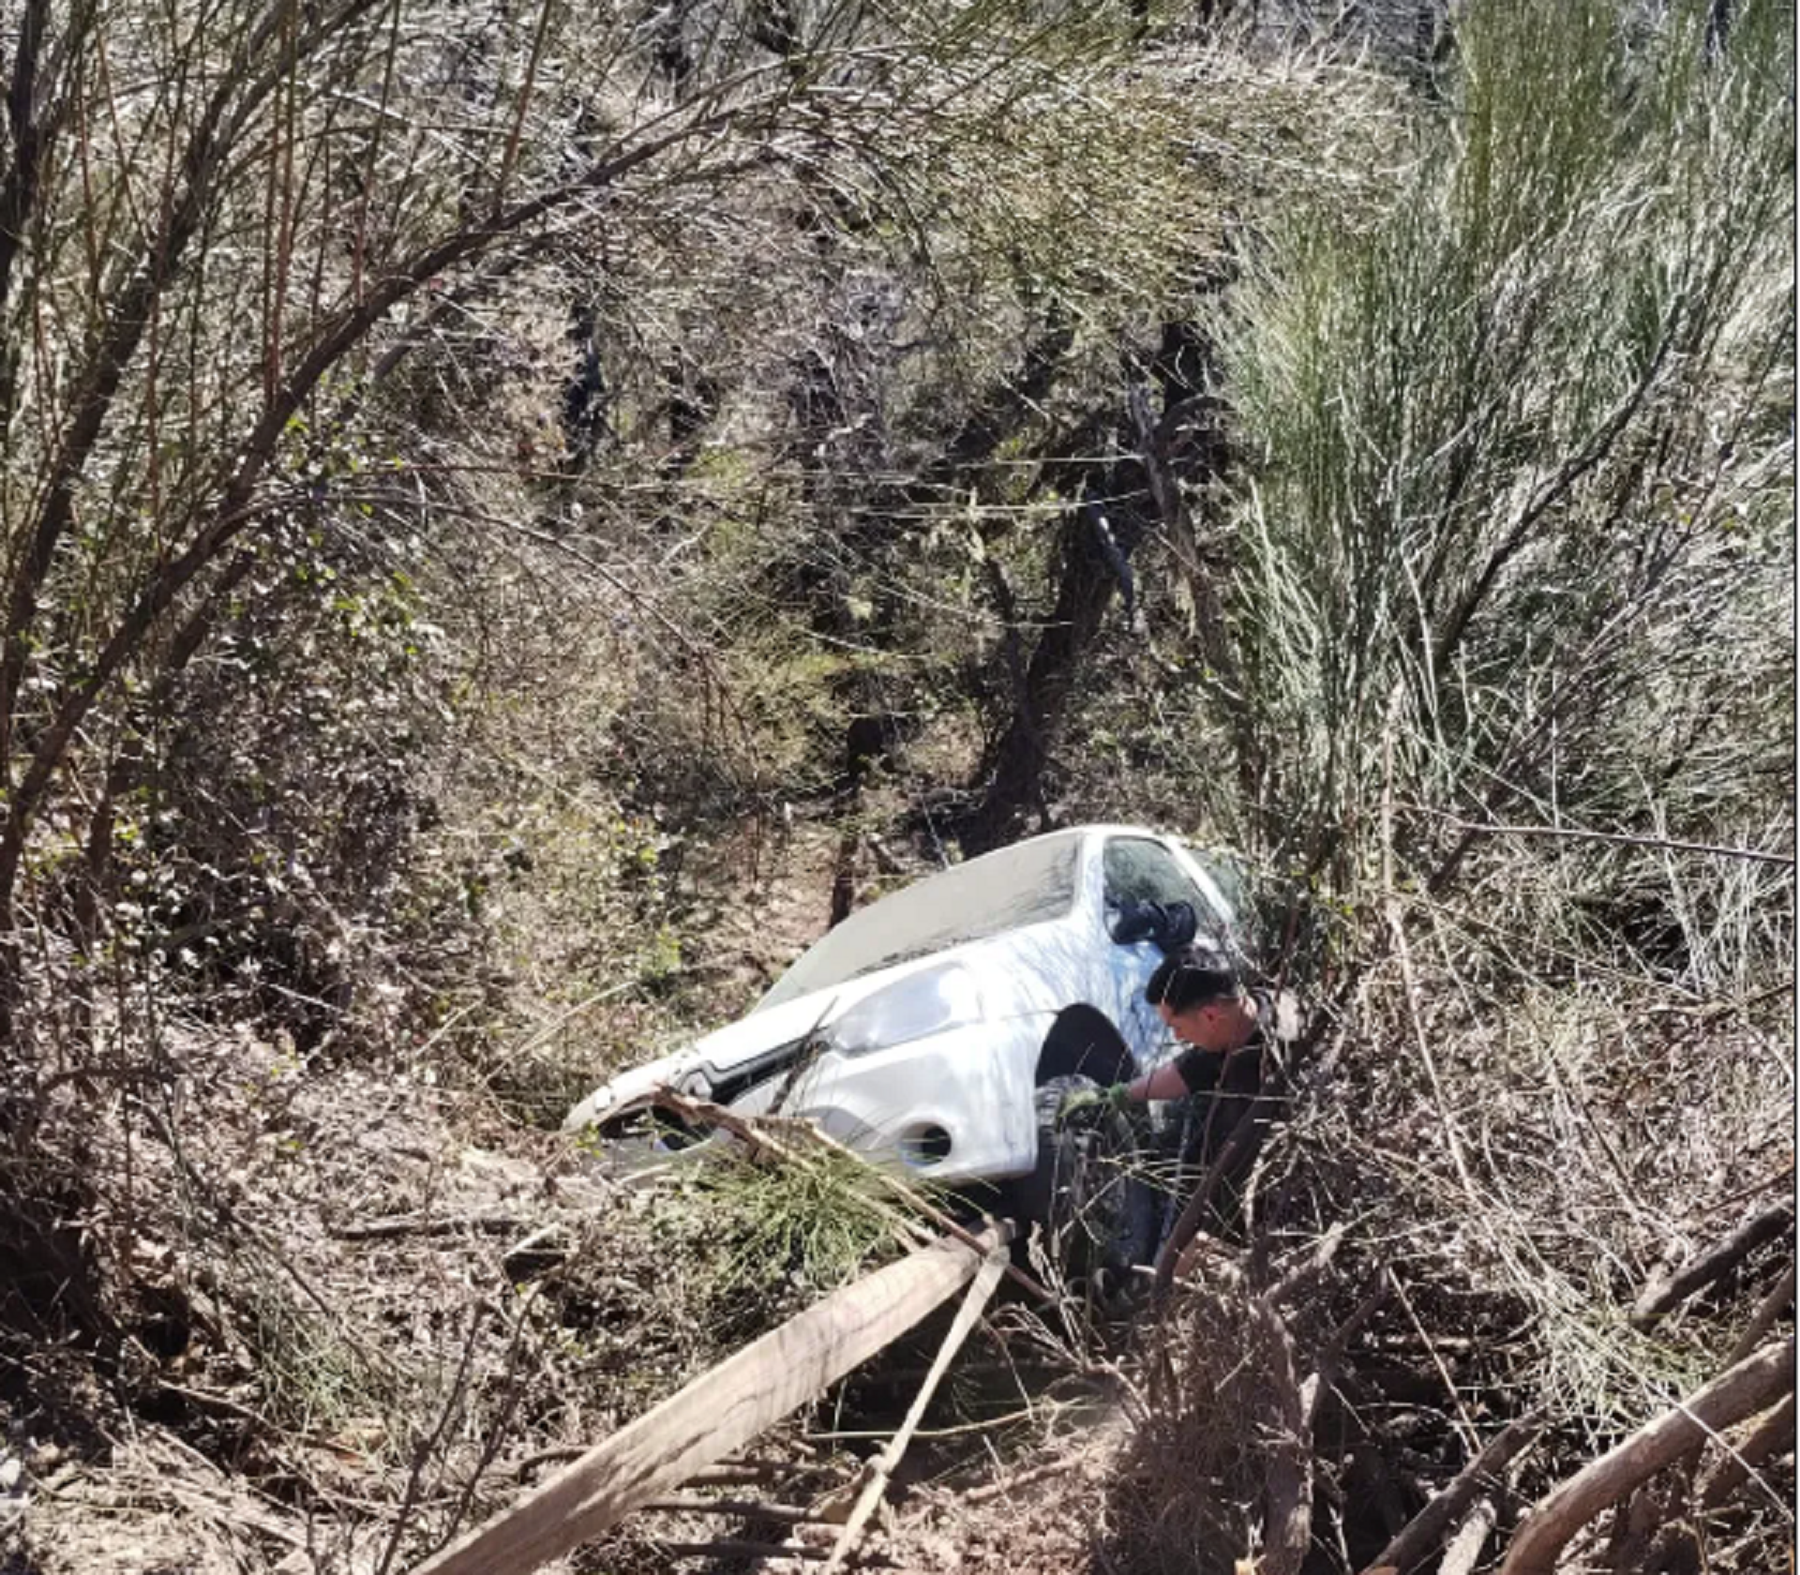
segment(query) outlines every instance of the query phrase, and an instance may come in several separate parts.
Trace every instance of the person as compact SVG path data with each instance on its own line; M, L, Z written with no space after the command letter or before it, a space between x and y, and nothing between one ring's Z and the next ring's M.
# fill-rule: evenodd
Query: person
M1147 1101L1194 1099L1182 1132L1176 1197L1187 1193L1217 1160L1224 1169L1218 1189L1193 1193L1177 1218L1165 1223L1156 1272L1158 1285L1188 1275L1206 1238L1196 1233L1208 1208L1218 1228L1227 1228L1236 1209L1238 1183L1254 1153L1259 1134L1243 1119L1257 1108L1271 1064L1285 1065L1289 1046L1300 1037L1300 1010L1293 996L1246 985L1239 971L1219 948L1203 936L1169 954L1148 979L1144 993L1183 1050L1143 1076L1105 1088L1079 1091L1064 1100L1056 1115L1059 1122L1082 1108L1119 1110ZM1240 1145L1231 1141L1242 1126L1246 1136Z
M1202 1127L1183 1160L1203 1164L1232 1131L1242 1113L1262 1090L1264 1051L1297 1037L1297 1009L1291 997L1249 987L1224 952L1202 937L1169 954L1148 979L1144 997L1184 1048L1180 1054L1135 1080L1071 1093L1058 1110L1059 1121L1081 1109L1102 1105L1117 1109L1152 1100L1174 1100L1197 1095L1211 1095Z

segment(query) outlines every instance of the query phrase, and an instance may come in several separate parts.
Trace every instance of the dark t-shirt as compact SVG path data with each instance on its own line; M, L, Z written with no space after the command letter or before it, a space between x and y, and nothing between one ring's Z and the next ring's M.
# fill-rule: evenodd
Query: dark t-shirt
M1272 1041L1279 1045L1297 1036L1297 1005L1288 997L1252 989L1251 995L1258 1005L1257 1028L1248 1042L1232 1052L1209 1051L1191 1045L1176 1058L1174 1065L1191 1095L1215 1094L1234 1101L1254 1098L1261 1090L1265 1050Z
M1231 1052L1215 1052L1192 1046L1183 1051L1174 1064L1190 1095L1253 1096L1260 1090L1264 1040L1260 1029L1246 1044Z

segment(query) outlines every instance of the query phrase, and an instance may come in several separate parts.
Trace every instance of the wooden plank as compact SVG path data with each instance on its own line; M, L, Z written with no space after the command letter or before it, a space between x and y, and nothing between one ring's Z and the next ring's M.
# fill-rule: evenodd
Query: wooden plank
M987 1255L1006 1245L1011 1230L1003 1224L983 1234L978 1252L953 1239L934 1243L834 1293L743 1349L604 1441L500 1515L417 1566L415 1575L520 1575L596 1536L642 1504L669 1491L747 1442L905 1333L968 1281Z
M1001 1246L990 1252L971 1286L908 1413L892 1441L870 1468L868 1477L825 1566L824 1575L832 1575L841 1570L861 1538L866 1523L882 1498L941 1380L996 1289L1006 1265L1007 1248Z

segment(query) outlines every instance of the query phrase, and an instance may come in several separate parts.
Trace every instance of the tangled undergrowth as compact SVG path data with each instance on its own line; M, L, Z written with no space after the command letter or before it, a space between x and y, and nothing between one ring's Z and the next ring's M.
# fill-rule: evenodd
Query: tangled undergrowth
M1309 1569L1362 1569L1493 1440L1522 1424L1527 1434L1469 1509L1491 1550L1554 1485L1713 1377L1744 1341L1779 1341L1791 1320L1792 1213L1691 1294L1648 1321L1638 1311L1647 1286L1781 1205L1791 1189L1792 1130L1767 1088L1780 1078L1784 1025L1774 998L1722 1011L1664 980L1628 990L1610 973L1577 992L1473 952L1379 951L1318 993L1325 1022L1238 1192L1242 1201L1168 1308L1109 1328L1082 1324L1083 1304L971 1347L968 1373L934 1407L929 1477L905 1485L872 1553L936 1569L965 1535L970 1568L1031 1567L1034 1556L1144 1572L1269 1560L1304 1505ZM80 1128L99 1189L83 1199L87 1232L60 1237L87 1275L41 1305L59 1333L7 1349L14 1448L41 1493L21 1545L44 1571L84 1568L76 1548L105 1548L118 1491L177 1514L176 1561L229 1556L274 1567L310 1535L320 1568L398 1568L767 1328L898 1244L876 1200L832 1165L699 1167L634 1190L606 1177L582 1143L518 1128L475 1075L373 1069L193 1023L170 1025L153 1097L87 1104ZM1710 1569L1750 1575L1786 1547L1792 1463L1777 1448L1725 1493L1713 1453L1661 1474L1587 1534L1590 1566L1623 1570L1661 1526L1684 1525ZM768 1446L808 1468L779 1491L829 1498L879 1436L911 1392L875 1370ZM691 1513L623 1531L573 1567L650 1570L718 1531ZM214 1463L173 1498L152 1485L185 1450ZM794 851L821 901L830 866ZM1308 1484L1270 1510L1279 1468ZM930 1359L930 1341L894 1352L898 1368Z
M605 1074L741 1013L830 918L999 834L1082 821L1151 821L1235 854L1257 961L1318 1013L1181 1294L1114 1326L1089 1302L999 1315L970 1348L873 1553L916 1569L1277 1572L1500 1571L1551 1494L1794 1334L1792 17L1763 0L1328 6L780 6L470 12L456 5L51 6L27 0L6 26L0 278L0 790L0 1555L18 1575L156 1569L390 1574L897 1244L854 1172L747 1162L627 1189L554 1125ZM1568 1528L1561 1564L1589 1575L1754 1575L1792 1563L1792 1379ZM843 1387L778 1439L808 1507L845 1487L906 1389L887 1367ZM573 1557L572 1568L662 1570L712 1534L690 1508Z

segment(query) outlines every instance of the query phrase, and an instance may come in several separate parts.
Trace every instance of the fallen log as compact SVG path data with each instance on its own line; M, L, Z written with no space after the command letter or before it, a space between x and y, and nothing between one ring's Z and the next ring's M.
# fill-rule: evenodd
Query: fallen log
M1563 1546L1594 1516L1713 1435L1757 1412L1794 1384L1795 1340L1769 1346L1734 1366L1558 1486L1534 1507L1512 1539L1499 1575L1549 1575Z
M495 1518L417 1565L414 1575L520 1575L602 1533L641 1505L670 1491L740 1447L906 1332L973 1277L984 1259L1010 1241L1010 1225L1004 1221L980 1237L980 1253L955 1240L940 1240L839 1290L746 1347L607 1439Z

